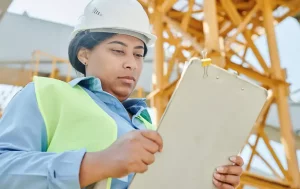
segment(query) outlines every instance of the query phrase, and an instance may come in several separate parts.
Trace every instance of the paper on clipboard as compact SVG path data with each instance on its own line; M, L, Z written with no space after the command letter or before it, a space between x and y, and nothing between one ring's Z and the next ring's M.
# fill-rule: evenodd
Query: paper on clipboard
M185 70L161 120L158 130L164 141L164 148L162 153L156 155L156 159L154 164L150 165L148 171L142 174L136 174L128 189L172 189L176 188L185 189L197 189L201 188L206 189L211 189L215 188L212 182L213 173L218 166L228 164L228 160L229 156L238 154L246 140L267 98L267 91L261 87L248 82L225 70L213 65L209 65L205 70L200 59L192 59ZM207 71L207 77L203 77L204 70Z

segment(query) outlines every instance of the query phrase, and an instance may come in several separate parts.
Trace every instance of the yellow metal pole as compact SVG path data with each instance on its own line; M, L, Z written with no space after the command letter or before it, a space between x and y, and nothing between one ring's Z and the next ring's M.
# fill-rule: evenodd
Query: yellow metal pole
M297 159L295 146L295 142L292 125L290 117L288 101L287 94L287 86L280 84L274 87L275 97L277 104L281 129L281 139L285 149L288 166L288 173L291 178L292 176L292 186L296 188L300 188L300 180L299 169ZM264 22L269 49L271 62L272 74L276 79L285 79L282 70L280 66L280 62L279 55L276 42L276 37L274 27L274 19L272 13L272 0L263 0L263 12Z
M258 188L259 189L291 189L287 183L285 182L279 181L275 181L271 179L265 178L261 176L254 174L251 173L247 171L243 172L243 173L241 177L241 184L246 185L250 185Z
M164 41L163 34L163 14L160 9L159 6L160 5L157 1L156 8L156 12L154 16L154 31L157 37L157 40L155 46L155 55L154 59L155 65L154 63L155 69L154 68L155 78L153 82L154 86L154 88L159 90L160 91L164 86L164 71L163 73L164 65L164 54L163 39ZM163 94L159 94L155 96L154 97L154 105L156 113L156 120L159 121L163 113L164 109L164 103Z
M204 3L204 12L203 29L205 36L205 49L206 49L208 53L216 53L216 55L210 57L213 61L213 63L221 67L225 67L225 57L221 55L221 50L224 51L224 49L221 49L219 33L217 8L216 1L217 0L204 0L203 5Z
M165 13L171 9L174 4L175 4L177 0L164 0L160 7L160 9L161 13Z
M219 38L219 33L217 9L216 4L216 0L204 0L203 5L204 3L204 16L203 27L203 31L205 35L205 47L209 53L210 50L220 51Z
M188 5L188 10L185 14L182 20L181 26L184 31L187 31L189 24L192 12L193 12L194 2L196 0L189 0Z

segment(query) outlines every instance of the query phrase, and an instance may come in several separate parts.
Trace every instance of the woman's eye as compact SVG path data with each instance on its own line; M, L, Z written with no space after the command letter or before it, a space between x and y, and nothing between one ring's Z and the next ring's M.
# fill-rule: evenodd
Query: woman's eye
M112 50L115 52L119 54L124 54L124 51L120 50Z
M135 56L139 57L137 58L142 58L144 56L140 54L135 54Z

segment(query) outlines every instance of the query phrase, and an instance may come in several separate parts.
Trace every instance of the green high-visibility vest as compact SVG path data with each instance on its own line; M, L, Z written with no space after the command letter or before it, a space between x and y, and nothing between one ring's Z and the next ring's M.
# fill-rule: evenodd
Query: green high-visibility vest
M111 145L117 138L117 125L114 119L109 116L102 108L98 106L90 96L78 85L73 87L67 83L56 79L35 76L33 80L35 85L35 89L38 106L44 120L47 132L48 152L55 152L57 153L72 150L78 150L84 148L89 152L100 151L105 149ZM97 188L110 189L111 185L111 178L108 179L98 184ZM145 125L147 129L155 130L154 126L141 116L137 116Z

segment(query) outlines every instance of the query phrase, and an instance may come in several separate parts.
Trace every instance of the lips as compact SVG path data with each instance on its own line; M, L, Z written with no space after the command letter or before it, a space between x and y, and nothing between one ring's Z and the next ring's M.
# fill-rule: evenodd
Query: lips
M124 77L119 77L120 79L129 80L135 81L135 78L131 76L122 76Z

